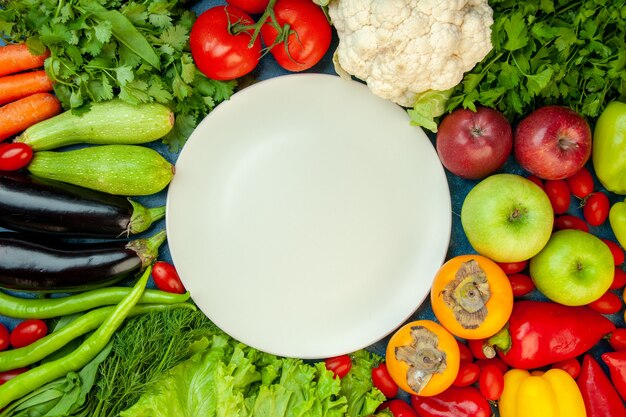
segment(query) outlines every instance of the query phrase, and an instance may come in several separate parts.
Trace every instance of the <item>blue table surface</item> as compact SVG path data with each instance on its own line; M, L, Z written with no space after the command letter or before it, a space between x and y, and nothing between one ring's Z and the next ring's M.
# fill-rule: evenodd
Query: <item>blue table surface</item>
M466 195L469 191L478 181L465 180L446 171L451 198L452 208L452 229L447 257L475 253L464 234L460 220L461 206ZM259 65L251 74L252 78L256 80L262 80L287 74L289 73L279 66L269 53L261 61ZM332 53L338 41L335 33L330 50L317 65L304 72L336 74L332 62ZM417 308L417 309L407 321L422 319L435 319L428 299ZM137 200L149 207L165 204L167 189L157 194L145 197L137 198ZM222 0L203 0L192 4L191 9L198 14L210 7L226 3ZM514 173L522 175L529 175L516 162L512 155L501 170L503 172ZM616 240L607 222L600 227L591 227L590 231L596 236ZM160 152L171 162L175 164L178 154L170 152L166 146L158 141L149 145ZM372 351L384 355L389 335L378 342L367 348ZM573 198L568 213L582 217L582 212L577 201ZM592 351L596 356L609 349L607 341L601 341ZM159 259L172 261L166 242L160 249ZM621 312L608 316L619 326L624 326L623 308ZM18 321L7 317L0 316L0 322L12 329ZM162 220L143 235L152 234L157 231L164 229L166 223ZM611 203L622 200L624 196L618 196L607 192ZM544 299L542 295L535 291L524 298L535 299ZM596 178L596 189L606 192L599 183ZM593 168L590 162L586 165L593 173ZM435 138L433 134L428 134L434 144ZM153 282L148 285L153 286Z

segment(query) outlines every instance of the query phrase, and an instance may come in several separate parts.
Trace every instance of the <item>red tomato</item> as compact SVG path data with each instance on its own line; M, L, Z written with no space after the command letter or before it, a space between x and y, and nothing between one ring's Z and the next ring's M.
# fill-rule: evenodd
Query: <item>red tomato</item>
M37 319L30 319L21 322L16 326L10 334L10 343L13 348L20 348L29 345L45 336L48 330L44 321Z
M610 207L610 203L607 195L601 192L597 192L589 195L586 199L583 208L583 214L586 221L593 226L600 226L605 222L609 214Z
M261 35L265 44L271 47L270 51L280 66L290 71L302 71L310 68L319 62L330 46L332 34L330 23L321 8L309 0L277 0L274 6L275 22L270 18L261 28ZM276 27L276 23L280 25L282 33L288 24L289 34L280 34ZM287 43L287 49L283 43L283 38Z
M372 369L372 380L374 385L377 389L381 391L386 398L391 398L395 397L398 393L399 388L389 373L385 363L383 362L376 367Z
M589 232L589 227L585 221L575 216L565 214L567 215L562 215L555 217L554 223L554 227L556 230L571 229L575 229L587 232Z
M174 266L164 261L158 261L153 266L151 273L157 288L163 291L181 294L187 292L186 291Z
M0 325L0 351L2 351L8 349L10 345L10 333L6 326L4 326L1 322Z
M513 274L509 275L509 279L513 292L514 297L521 297L529 293L535 289L535 285L529 275L523 274Z
M473 355L477 360L482 359L487 359L487 356L485 354L485 339L468 339L467 344L470 350Z
M481 370L490 365L498 367L502 373L503 374L507 372L509 368L507 364L500 358L498 357L493 357L495 358L477 360L475 363L478 365Z
M588 306L599 313L604 314L612 314L616 313L620 311L622 307L622 302L618 295L612 292L608 291L601 296L601 297L594 301L588 304Z
M547 180L544 185L545 191L552 205L555 214L561 214L565 213L568 209L570 205L570 201L571 197L570 191L565 180Z
M626 272L619 267L615 267L615 269L613 281L610 287L610 289L618 289L624 287L626 284Z
M624 252L620 246L616 243L608 239L601 238L601 239L609 248L610 249L613 256L615 265L621 265L625 260L625 256Z
M382 403L378 408L377 411L381 411L387 409L391 412L394 417L418 417L418 416L414 409L406 402L400 399L394 399Z
M569 359L552 364L551 368L555 368L563 370L569 374L572 378L576 379L580 373L581 369L581 365L579 361L575 358Z
M616 328L611 334L608 341L613 350L618 351L622 351L626 350L626 328Z
M565 179L570 190L573 195L581 199L585 198L588 195L593 191L594 187L594 183L593 178L591 174L587 168L583 167L576 173L569 177Z
M528 264L528 260L524 260L524 261L505 263L497 263L500 267L507 275L514 274L521 272L525 269Z
M545 191L543 180L535 175L531 175L533 174L530 175L526 178L531 181L537 185Z
M1 385L13 378L29 370L29 368L18 368L16 369L10 370L8 371L0 372L0 385Z
M254 21L249 15L237 8L230 6L215 6L203 12L193 24L189 39L192 56L199 70L209 78L220 80L228 80L238 78L250 72L256 67L261 56L261 43L258 37L251 47L249 44L253 33L253 29L242 30L237 28L241 25L253 25Z
M472 385L473 383L477 382L481 373L479 366L474 363L470 362L461 362L459 370L457 376L452 385L459 387Z
M352 362L351 358L347 355L341 355L335 357L327 358L325 361L325 365L326 369L334 373L335 377L343 378L350 370L352 366Z
M226 0L229 5L236 7L247 13L252 14L258 14L264 12L267 6L268 6L269 0Z
M460 361L462 362L466 361L468 362L472 362L474 358L473 357L472 353L466 344L462 342L457 339L457 343L459 347L460 356Z
M28 144L22 143L7 143L0 145L0 171L15 171L25 167L31 160L33 156L33 150Z
M495 365L488 365L481 370L479 381L479 389L482 394L487 400L496 401L500 398L504 388L504 377L502 371Z

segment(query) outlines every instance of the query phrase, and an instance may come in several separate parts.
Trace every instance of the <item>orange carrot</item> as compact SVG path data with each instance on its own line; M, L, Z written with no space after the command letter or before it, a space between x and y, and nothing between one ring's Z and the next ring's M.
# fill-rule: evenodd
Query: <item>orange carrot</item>
M25 43L18 44L11 44L3 46L0 46L0 76L7 75L23 71L42 67L46 58L49 56L49 52L38 56L31 53Z
M8 103L32 94L51 91L54 86L44 70L36 70L3 77L0 77L0 105Z
M36 93L10 103L0 107L0 142L19 133L34 124L57 115L61 112L61 105L59 100L51 94L47 93Z

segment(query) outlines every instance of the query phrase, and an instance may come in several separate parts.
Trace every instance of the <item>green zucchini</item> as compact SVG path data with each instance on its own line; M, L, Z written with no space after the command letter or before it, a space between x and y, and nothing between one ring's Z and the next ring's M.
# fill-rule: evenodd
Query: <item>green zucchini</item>
M137 145L102 145L61 152L55 151L43 151L35 152L34 157L27 167L28 171L33 175L41 178L52 179L112 194L128 196L137 196L154 194L165 188L171 180L174 174L174 166L156 151L149 148Z
M174 124L174 114L167 106L156 103L149 103L134 105L116 99L110 101L93 103L88 111L79 115L71 110L65 112L29 127L17 138L17 142L22 142L31 146L35 151L55 149L61 147L76 144L140 144L150 142L163 137L171 130Z

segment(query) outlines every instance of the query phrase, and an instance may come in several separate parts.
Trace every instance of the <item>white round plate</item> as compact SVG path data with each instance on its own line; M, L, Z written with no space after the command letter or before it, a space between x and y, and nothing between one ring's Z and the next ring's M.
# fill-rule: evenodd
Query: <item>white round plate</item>
M372 95L365 85L324 74L294 74L266 80L245 88L211 112L194 131L179 156L167 199L167 226L169 249L182 281L201 310L221 329L245 344L276 355L309 359L323 358L356 351L380 340L411 316L428 295L432 279L445 258L450 237L451 221L450 195L444 171L430 141L421 129L411 125L403 108Z

